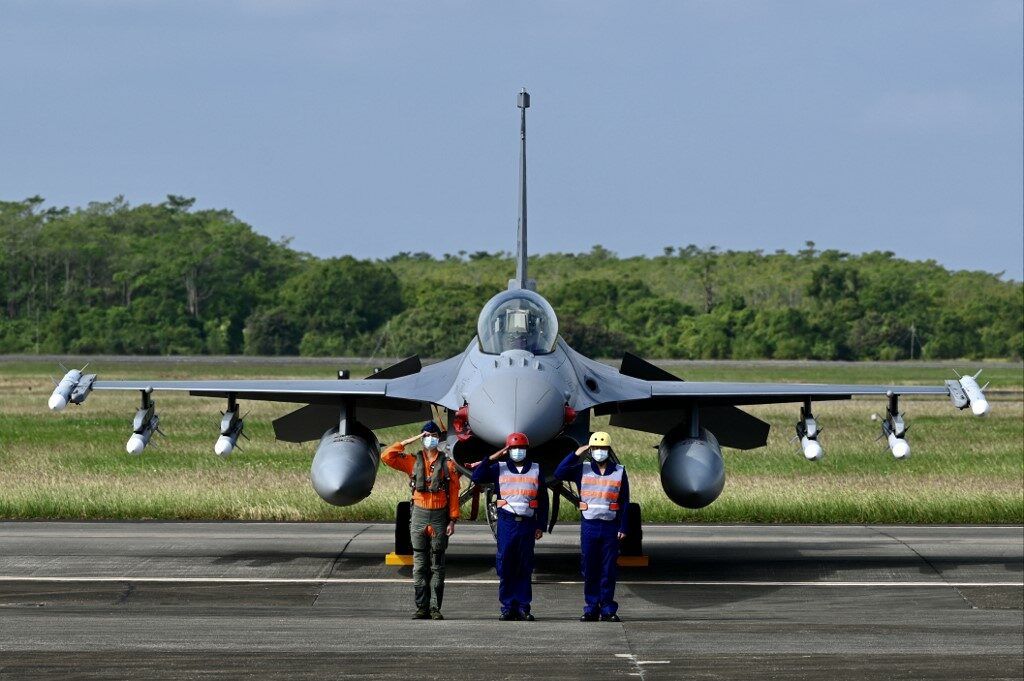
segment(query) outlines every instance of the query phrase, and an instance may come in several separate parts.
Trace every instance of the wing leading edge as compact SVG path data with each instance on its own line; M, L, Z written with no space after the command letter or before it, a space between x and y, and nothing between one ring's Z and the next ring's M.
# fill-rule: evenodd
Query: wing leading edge
M887 395L934 395L949 396L949 388L945 386L870 385L848 384L751 383L682 381L651 381L651 398L681 397L720 404L756 404L798 402L809 398L817 400L830 399L849 399L854 396Z
M95 381L91 387L95 390L123 390L184 391L193 396L226 398L233 395L237 399L303 403L331 403L345 397L383 397L387 395L388 380L339 380L321 379L317 380L231 380L131 381Z

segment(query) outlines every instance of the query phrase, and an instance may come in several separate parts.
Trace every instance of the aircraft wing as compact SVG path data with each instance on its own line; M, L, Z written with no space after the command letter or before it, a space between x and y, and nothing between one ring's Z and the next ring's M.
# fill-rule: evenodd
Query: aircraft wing
M739 449L752 449L766 445L770 425L737 407L749 405L849 399L855 395L879 395L887 398L891 395L948 395L948 388L938 386L893 386L761 383L687 382L678 381L649 381L650 397L620 402L607 402L593 408L596 415L610 415L612 425L664 435L679 422L682 414L688 414L693 407L699 409L701 423L717 434L722 445Z
M460 355L424 368L418 357L413 356L381 370L362 380L334 379L319 380L299 379L216 380L97 380L95 374L85 375L79 370L70 370L56 387L49 401L50 408L59 411L70 403L81 404L93 390L139 391L142 395L143 411L151 410L151 393L162 391L186 392L193 397L227 398L230 406L242 400L268 401L304 404L302 408L273 421L278 440L301 442L319 438L327 428L337 424L342 404L356 411L360 423L371 429L400 425L432 418L432 405L443 405L463 359ZM141 416L148 424L152 419L148 416Z
M174 391L187 392L193 396L226 398L232 395L237 399L303 403L337 403L340 398L383 397L387 395L388 381L371 379L359 380L328 380L185 380L163 381L95 381L92 385L92 390Z
M695 381L651 381L651 398L683 397L703 404L726 405L744 405L801 402L809 399L817 401L849 399L854 396L886 395L932 395L949 396L949 389L946 385L938 386L833 384L767 383L700 382Z
M899 396L947 396L957 409L971 408L976 415L984 416L990 408L973 376L965 376L937 385L890 385L769 383L686 381L627 352L618 371L577 355L575 359L584 376L593 376L607 387L599 392L585 395L596 415L610 415L612 425L655 433L664 434L680 422L682 416L695 408L699 410L701 422L718 435L722 445L742 449L756 448L766 444L769 424L737 408L746 405L789 403L812 403L818 401L850 399L855 396L880 396L888 399L891 411Z

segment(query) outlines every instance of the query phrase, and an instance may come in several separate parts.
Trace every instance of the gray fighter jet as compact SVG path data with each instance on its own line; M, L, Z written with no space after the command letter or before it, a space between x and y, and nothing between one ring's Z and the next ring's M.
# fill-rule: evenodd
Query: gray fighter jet
M900 395L947 395L955 406L985 417L990 408L974 375L931 386L687 382L633 355L626 353L618 369L577 354L559 335L556 313L527 276L526 111L531 101L525 89L517 96L521 117L521 150L517 263L515 279L483 306L475 335L460 355L425 367L413 356L361 380L242 380L104 381L76 370L68 371L50 396L49 408L60 411L70 402L81 404L92 390L138 390L142 398L126 451L140 455L160 425L151 393L166 390L228 400L214 452L227 457L244 434L239 400L264 400L305 405L273 422L277 439L290 442L320 441L310 468L313 487L326 502L346 507L370 495L378 471L380 447L374 429L424 421L437 411L448 424L445 450L460 467L501 448L510 432L525 432L531 444L531 458L541 463L556 504L560 498L579 501L571 488L550 478L557 461L589 437L590 414L609 415L611 425L661 435L658 452L663 490L677 505L698 509L712 503L723 490L726 475L720 447L751 449L766 445L769 424L737 408L746 404L793 403L801 405L794 432L807 459L816 460L823 456L812 406L815 401L848 399L858 394L886 397L887 405L880 432L897 460L910 456L904 416L899 410ZM473 501L473 517L478 510L479 490L466 490L461 501Z

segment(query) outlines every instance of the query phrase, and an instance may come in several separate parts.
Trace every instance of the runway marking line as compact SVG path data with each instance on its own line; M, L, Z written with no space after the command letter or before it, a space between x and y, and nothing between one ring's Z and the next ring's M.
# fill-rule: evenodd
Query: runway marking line
M0 582L105 583L122 583L127 582L181 584L408 584L412 582L411 578L291 578L231 577L161 577L139 576L104 577L96 576L24 576L2 575ZM1024 588L1024 582L1005 582L888 581L698 581L619 580L619 586L657 586L742 587L748 586L775 587L1010 587ZM457 585L498 585L498 579L470 579L448 578L445 583ZM538 580L533 584L568 585L581 585L583 581L569 580Z

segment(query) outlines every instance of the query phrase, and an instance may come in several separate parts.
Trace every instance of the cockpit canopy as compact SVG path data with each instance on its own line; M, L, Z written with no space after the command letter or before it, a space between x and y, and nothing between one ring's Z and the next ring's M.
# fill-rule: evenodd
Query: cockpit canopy
M501 292L486 303L478 319L477 332L481 351L490 354L499 354L508 350L519 349L526 350L534 354L546 354L553 351L558 335L558 323L553 309L545 299L535 292L527 289L517 289Z

